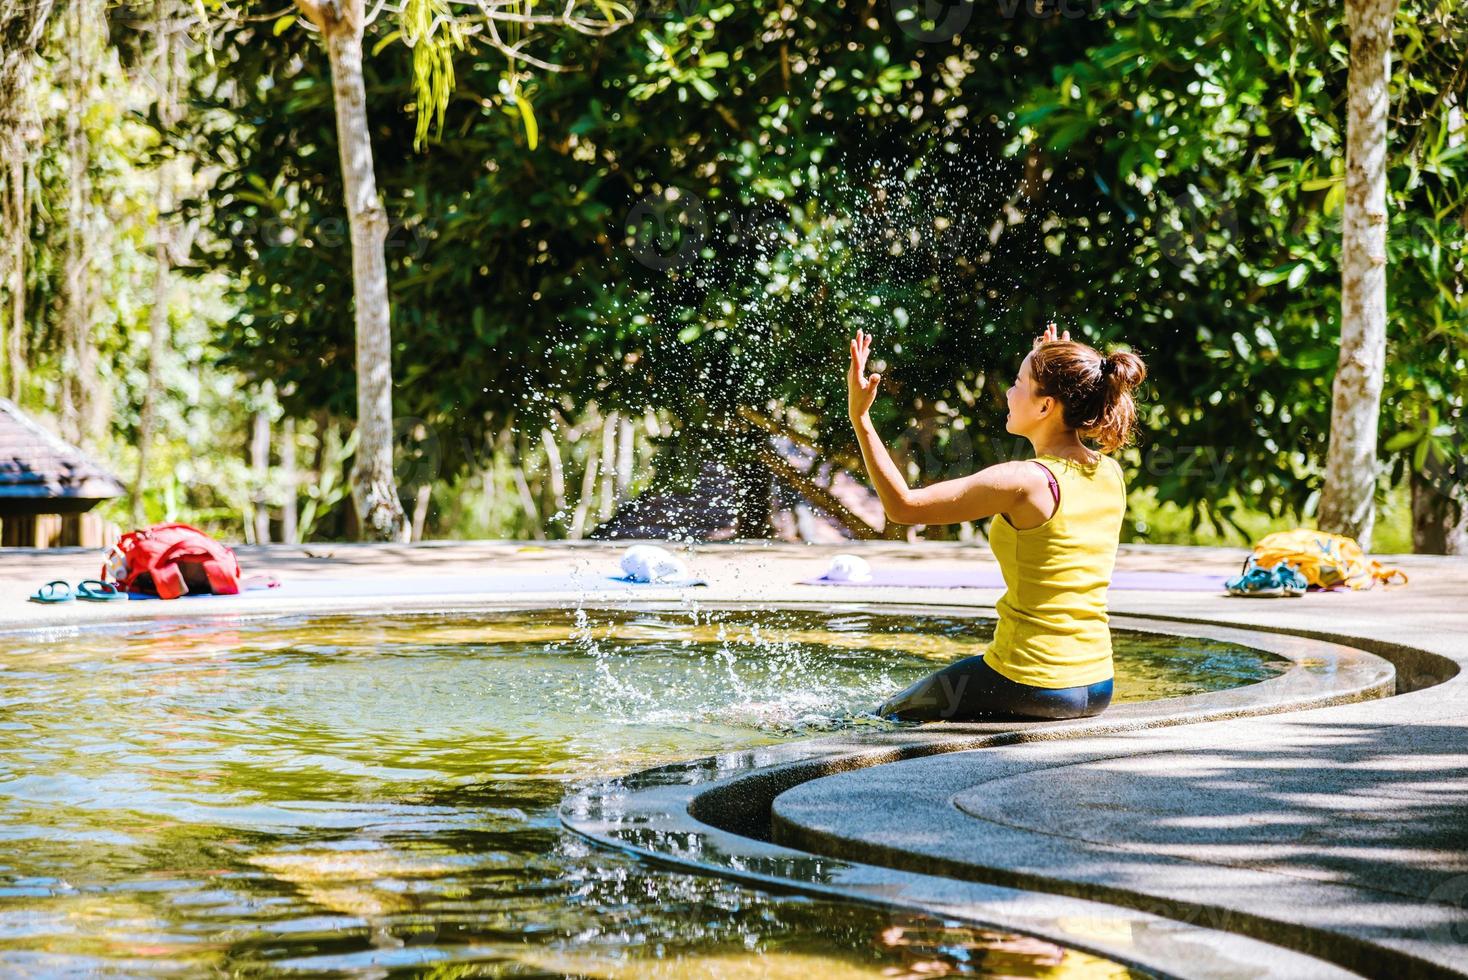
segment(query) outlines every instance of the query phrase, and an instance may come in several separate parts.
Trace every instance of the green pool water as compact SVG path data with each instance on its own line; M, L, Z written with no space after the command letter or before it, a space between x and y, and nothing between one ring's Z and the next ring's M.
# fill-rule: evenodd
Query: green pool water
M545 610L468 615L189 620L4 637L0 694L0 972L11 974L701 977L1126 976L1123 967L1044 942L857 906L765 892L646 865L628 856L594 849L560 829L554 809L570 787L650 765L849 727L889 727L862 712L927 671L983 648L993 624L967 618L685 608L677 610ZM1282 662L1222 643L1117 633L1117 700L1179 695L1249 683L1278 673Z

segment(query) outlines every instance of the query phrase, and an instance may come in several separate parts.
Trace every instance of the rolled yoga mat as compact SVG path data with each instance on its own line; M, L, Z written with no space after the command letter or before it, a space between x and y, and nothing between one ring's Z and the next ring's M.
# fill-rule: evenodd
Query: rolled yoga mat
M863 581L835 581L820 577L804 580L797 584L808 585L923 588L1006 588L998 569L887 568L873 567L870 578ZM1224 592L1227 576L1177 572L1118 571L1113 573L1110 589L1125 590Z

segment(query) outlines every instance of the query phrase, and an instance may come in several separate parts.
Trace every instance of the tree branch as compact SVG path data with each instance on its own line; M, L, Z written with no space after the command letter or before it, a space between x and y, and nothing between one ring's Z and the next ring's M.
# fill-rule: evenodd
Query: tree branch
M879 531L853 512L837 499L831 492L788 464L763 442L755 449L759 460L775 477L789 486L838 522L855 538L861 540L878 540L888 538L897 531L896 525L889 523L887 531Z

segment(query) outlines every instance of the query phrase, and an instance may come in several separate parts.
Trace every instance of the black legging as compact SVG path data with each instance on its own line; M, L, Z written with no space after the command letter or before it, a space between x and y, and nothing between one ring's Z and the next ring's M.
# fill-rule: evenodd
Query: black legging
M999 717L1053 720L1094 716L1102 712L1111 702L1113 683L1109 679L1087 686L1053 689L1020 684L1003 676L986 663L982 655L977 655L956 662L923 679L886 701L877 711L881 716L914 721L964 721Z

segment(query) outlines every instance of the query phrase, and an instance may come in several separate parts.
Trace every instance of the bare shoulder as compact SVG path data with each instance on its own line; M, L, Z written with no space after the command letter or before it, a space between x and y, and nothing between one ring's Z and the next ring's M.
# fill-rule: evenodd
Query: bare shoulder
M1013 460L994 464L980 471L978 475L986 483L997 488L1008 489L1018 493L1027 492L1039 486L1049 487L1044 471L1031 460Z

